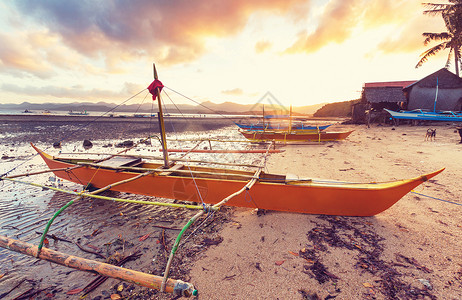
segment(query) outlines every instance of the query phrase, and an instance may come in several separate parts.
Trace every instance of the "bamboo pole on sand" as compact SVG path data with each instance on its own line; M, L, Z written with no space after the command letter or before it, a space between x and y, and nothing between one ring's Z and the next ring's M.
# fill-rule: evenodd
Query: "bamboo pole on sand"
M106 276L122 280L153 289L160 290L163 279L162 277L128 269L96 261L78 257L58 252L47 248L43 248L39 251L38 247L34 245L9 238L4 236L0 236L0 247L35 257L65 266ZM179 296L189 297L197 293L192 284L178 280L168 279L164 291Z

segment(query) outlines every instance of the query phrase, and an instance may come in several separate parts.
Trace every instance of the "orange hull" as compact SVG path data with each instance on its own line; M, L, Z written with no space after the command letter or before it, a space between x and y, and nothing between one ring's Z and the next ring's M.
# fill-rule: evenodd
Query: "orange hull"
M351 216L370 216L375 215L389 208L411 190L444 170L442 169L432 173L412 179L381 183L368 183L364 184L333 182L317 182L309 180L300 180L290 181L284 176L261 173L258 181L251 189L231 199L226 205L240 207L255 208L302 213ZM112 190L180 200L201 202L201 198L206 204L215 204L243 187L249 179L236 179L240 175L253 176L252 172L221 170L202 168L205 171L215 170L221 174L196 175L193 180L190 175L171 172L158 172L115 187ZM101 188L116 182L134 177L141 173L135 169L131 171L122 171L109 167L105 167L102 163L101 167L86 166L68 171L56 171L55 175L63 179L84 185L91 183L94 187ZM50 169L73 167L79 162L75 160L56 159L34 147L40 154ZM143 170L157 168L159 165L145 163L140 166ZM194 171L201 171L201 168L194 167ZM88 159L79 163L89 163ZM202 197L198 196L197 188L200 192Z
M317 132L295 131L291 132L283 131L250 131L240 130L241 134L249 140L256 141L269 141L292 142L318 142L333 141L342 140L348 137L353 131L341 132L325 132L321 131Z

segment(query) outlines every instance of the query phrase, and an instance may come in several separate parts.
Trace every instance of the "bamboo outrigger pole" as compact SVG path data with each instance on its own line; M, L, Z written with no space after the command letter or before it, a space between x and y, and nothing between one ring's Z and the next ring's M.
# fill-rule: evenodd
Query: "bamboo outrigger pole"
M2 178L2 180L7 180L11 182L16 183L38 187L43 188L41 189L51 190L63 193L80 197L86 197L91 198L111 201L118 202L136 204L149 205L169 207L176 208L181 208L195 210L202 210L205 208L201 205L193 205L173 203L153 201L137 200L104 196L90 193L85 191L79 192L72 191L45 185L8 178ZM214 210L211 206L209 209Z
M160 129L162 146L163 151L164 165L165 168L169 168L169 161L167 148L166 139L165 127L164 124L162 106L161 97L159 88L156 89L156 91L158 100L158 111L159 109L158 116ZM153 62L153 65L154 79L158 81L158 77L155 65Z
M37 246L0 235L0 247L4 248L28 255L69 267L102 275L122 280L153 289L160 290L163 281L163 277L144 273L96 261L78 257L66 254L46 248L39 250ZM164 291L179 296L189 297L193 295L197 295L197 291L192 284L178 280L168 279Z

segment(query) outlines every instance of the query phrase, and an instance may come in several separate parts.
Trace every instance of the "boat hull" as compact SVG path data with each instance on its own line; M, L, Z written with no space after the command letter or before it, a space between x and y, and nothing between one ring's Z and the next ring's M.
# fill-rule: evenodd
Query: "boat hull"
M268 141L291 142L318 142L335 141L342 140L348 137L353 131L341 132L294 132L264 131L246 131L240 130L242 135L249 140L254 141Z
M389 208L411 190L444 170L442 169L432 173L412 179L382 183L374 183L360 184L331 182L316 183L311 181L289 180L278 182L265 182L265 177L270 175L262 173L254 186L249 190L231 199L226 205L231 206L263 209L301 213L350 216L373 216ZM173 175L164 176L156 173L110 188L115 191L147 195L180 200L215 204L239 190L246 184L247 180L234 180L219 178L219 176L207 178ZM122 180L132 178L140 174L139 172L131 172L102 167L85 166L68 171L55 171L54 174L60 178L84 185L90 184L94 187L101 188ZM75 166L75 164L58 160L34 147L40 154L50 169L67 168Z
M416 120L425 121L437 121L458 122L462 122L462 114L449 113L445 114L441 113L423 112L397 112L386 109L384 109L395 119Z
M265 126L262 125L264 124L253 124L249 125L240 123L235 123L238 127L244 130L254 131L273 130L286 130L287 132L288 126L286 125L282 125L278 124L274 125L270 124L265 124ZM314 131L322 131L326 129L332 125L315 126L311 126L302 124L300 125L294 125L292 126L292 130Z

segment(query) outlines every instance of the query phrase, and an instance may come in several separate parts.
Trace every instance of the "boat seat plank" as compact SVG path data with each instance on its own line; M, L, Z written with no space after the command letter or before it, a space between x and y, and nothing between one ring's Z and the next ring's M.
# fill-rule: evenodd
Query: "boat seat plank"
M298 185L301 184L308 184L306 183L311 182L314 180L311 178L302 178L297 175L288 173L287 172L285 180L286 184Z
M107 167L115 167L113 168L120 167L132 167L138 165L142 162L142 158L128 157L116 156L98 163L96 164Z
M179 170L183 168L185 166L182 164L176 164L174 165L168 169L167 169L164 171L159 173L159 175L166 176L170 175L171 174L176 170Z
M287 173L286 176L286 182L294 181L298 181L300 179L298 175L289 173Z

